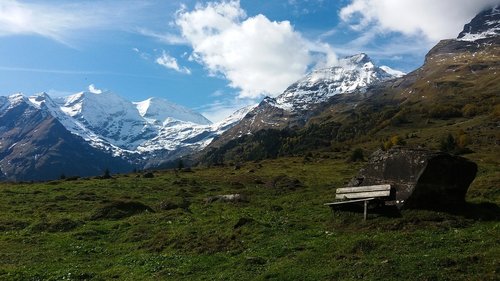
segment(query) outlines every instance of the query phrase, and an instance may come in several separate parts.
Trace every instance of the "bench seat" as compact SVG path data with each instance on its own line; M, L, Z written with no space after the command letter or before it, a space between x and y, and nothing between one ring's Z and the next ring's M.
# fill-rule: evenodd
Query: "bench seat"
M381 184L383 185L361 186L357 187L353 187L337 188L336 193L336 199L340 201L325 203L324 205L332 207L336 205L363 202L364 204L364 220L366 220L367 214L367 208L368 202L373 200L380 199L388 199L390 195L391 191L391 185L387 184Z

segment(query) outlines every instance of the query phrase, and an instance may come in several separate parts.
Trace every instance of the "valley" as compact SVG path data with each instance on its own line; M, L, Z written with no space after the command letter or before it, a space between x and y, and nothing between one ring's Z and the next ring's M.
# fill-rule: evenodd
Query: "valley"
M365 53L341 57L336 65L314 69L278 94L261 99L258 104L242 108L220 122L214 123L195 111L157 97L134 103L110 91L102 91L90 85L89 90L62 97L52 97L44 92L28 97L19 93L0 98L0 280L497 280L499 275L500 184L500 9L495 6L477 14L455 38L442 40L429 50L422 65L408 74L377 64ZM359 210L333 211L323 204L334 201L336 189L348 186L377 150L390 151L398 147L437 151L461 156L478 164L476 176L459 207L444 210L433 208L371 209L365 222ZM163 50L161 62L180 73L191 74L189 68L183 68ZM451 169L436 164L432 176L439 177L441 169ZM239 2L219 4L231 11ZM188 59L203 60L199 52ZM211 3L204 8L211 11L218 5ZM250 19L263 21L265 17L260 15ZM444 176L425 184L439 183ZM458 172L446 170L447 176Z

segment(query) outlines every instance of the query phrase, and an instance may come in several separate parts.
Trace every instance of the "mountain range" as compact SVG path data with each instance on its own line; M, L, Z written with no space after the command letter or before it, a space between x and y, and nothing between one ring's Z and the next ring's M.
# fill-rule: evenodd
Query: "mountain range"
M0 98L0 174L2 178L12 180L43 180L57 178L61 175L91 176L100 174L106 169L111 169L115 172L129 172L133 169L146 169L152 167L159 167L179 157L205 147L215 137L237 122L250 108L241 109L223 121L213 124L200 114L179 105L157 98L151 98L141 102L130 102L113 93L97 90L91 85L89 90L65 97L51 98L48 94L43 93L28 97L18 94Z
M244 160L277 156L281 153L293 153L340 141L351 140L383 128L432 116L437 105L446 105L451 113L461 110L471 99L471 93L481 91L481 102L495 103L496 83L495 72L498 68L500 21L500 11L496 8L479 13L455 39L443 40L428 53L423 66L408 75L385 66L377 67L365 53L342 58L336 66L313 71L291 85L280 96L264 98L258 105L242 108L223 121L213 124L199 113L162 99L152 98L139 102L131 102L111 92L98 90L91 85L88 90L65 97L53 98L44 93L28 97L18 94L0 98L0 180L45 180L74 175L83 176L100 175L106 168L116 172L128 172L134 169L148 169L173 165L177 159L194 154L199 161L210 163L220 163L229 159Z

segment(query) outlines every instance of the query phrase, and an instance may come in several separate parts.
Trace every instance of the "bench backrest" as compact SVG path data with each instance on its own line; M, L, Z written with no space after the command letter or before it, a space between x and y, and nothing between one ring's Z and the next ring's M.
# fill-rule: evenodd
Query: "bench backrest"
M381 185L364 186L354 187L338 188L336 191L336 199L349 199L370 198L385 197L390 196L391 186L390 184L385 184Z

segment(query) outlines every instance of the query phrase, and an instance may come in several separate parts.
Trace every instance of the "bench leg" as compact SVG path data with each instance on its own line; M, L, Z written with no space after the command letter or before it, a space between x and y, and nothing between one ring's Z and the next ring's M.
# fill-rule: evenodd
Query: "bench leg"
M367 217L367 205L368 201L364 201L364 221L366 221Z

